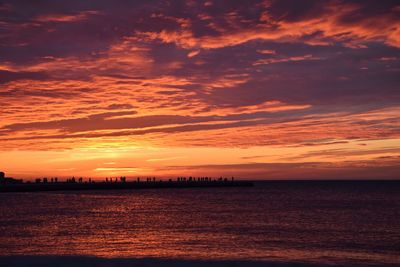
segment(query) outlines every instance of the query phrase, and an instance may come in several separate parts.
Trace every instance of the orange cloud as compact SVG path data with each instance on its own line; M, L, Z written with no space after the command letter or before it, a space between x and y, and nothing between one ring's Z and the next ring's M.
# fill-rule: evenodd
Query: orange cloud
M42 15L37 17L35 21L42 22L71 22L84 20L93 15L98 15L102 13L98 11L85 11L77 14L73 14L69 15L65 14L56 14Z
M299 56L284 58L278 58L262 59L258 60L254 63L253 64L254 66L261 65L278 63L294 61L298 61L315 60L319 60L323 59L319 57L315 57L311 55L305 55L303 56Z
M191 51L190 54L189 52L187 56L190 58L194 57L200 53L200 51L198 50L194 50L196 51Z

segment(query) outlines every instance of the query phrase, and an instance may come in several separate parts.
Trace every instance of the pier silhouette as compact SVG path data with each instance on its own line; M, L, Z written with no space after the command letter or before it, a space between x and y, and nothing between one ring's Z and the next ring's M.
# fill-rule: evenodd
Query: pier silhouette
M6 178L4 173L0 171L0 192L24 192L47 191L58 191L81 190L108 190L131 189L169 188L191 188L214 187L228 187L249 186L253 186L253 183L249 181L237 181L232 177L229 179L225 177L214 178L210 177L178 177L174 180L170 178L164 180L153 177L146 177L144 180L139 177L129 182L125 176L117 177L106 177L104 180L96 181L91 178L75 177L68 178L62 182L58 177L50 177L36 178L33 182L29 181L25 182L12 178Z

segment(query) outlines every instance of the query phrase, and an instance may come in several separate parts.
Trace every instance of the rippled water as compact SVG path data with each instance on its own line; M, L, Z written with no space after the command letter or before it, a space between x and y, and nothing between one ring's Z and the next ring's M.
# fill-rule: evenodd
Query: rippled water
M400 182L389 183L291 182L261 182L250 188L210 188L76 192L14 193L0 194L0 255L87 255L109 257L194 259L267 260L287 262L303 262L349 264L381 264L399 263L400 233Z

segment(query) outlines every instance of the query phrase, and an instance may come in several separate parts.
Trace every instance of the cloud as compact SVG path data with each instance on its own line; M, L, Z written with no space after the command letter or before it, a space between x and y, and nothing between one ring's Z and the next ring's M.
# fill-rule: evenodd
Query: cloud
M21 80L40 80L45 79L49 76L44 72L27 72L21 71L17 72L5 70L0 70L0 83L7 83L12 81Z
M262 50L257 50L258 53L270 55L274 55L277 53L275 52L277 51L268 49L264 49Z
M71 119L57 120L42 122L18 123L7 125L0 129L0 133L6 134L13 132L31 130L41 130L54 129L59 131L72 133L83 132L98 130L127 129L136 129L169 125L181 125L191 124L191 125L175 128L151 130L152 131L175 131L192 130L199 126L202 129L218 127L218 123L209 125L200 123L215 122L232 122L237 123L237 121L244 123L256 124L260 123L256 119L263 119L263 123L270 122L277 119L280 120L286 120L295 114L288 110L282 110L279 115L274 112L265 112L243 113L227 115L195 116L163 115L154 115L131 117L137 113L132 111L109 112L91 115L87 117Z
M96 11L83 11L85 12L80 12L77 14L49 14L38 16L35 20L39 22L74 22L84 20L89 18L89 16L102 14L100 12Z
M189 57L187 58L191 58L194 57L200 53L200 51L198 50L193 51L189 52L187 56Z
M305 55L301 56L297 56L286 58L281 58L277 59L275 58L267 59L263 59L259 60L254 63L255 66L260 65L268 64L272 64L286 62L290 62L313 60L319 60L323 59L318 57L314 57L311 55Z
M107 107L107 108L111 110L122 109L131 109L135 107L129 104L112 104Z
M258 19L252 18L251 24L243 18L242 10L224 13L223 17L229 26L224 28L215 26L216 21L208 26L217 29L218 35L212 35L204 34L196 37L191 28L191 23L184 24L179 31L163 30L156 32L142 32L142 36L151 40L157 39L166 43L173 43L183 48L190 49L196 48L215 49L231 46L236 46L254 40L261 40L291 42L302 40L312 44L328 44L340 42L352 47L365 42L375 40L381 40L390 45L398 47L400 43L398 36L399 27L393 26L398 24L398 10L394 4L388 5L385 13L365 14L365 5L355 2L344 2L332 1L321 3L310 1L300 8L298 3L291 1L273 1L266 4Z
M99 172L117 173L135 173L139 172L143 170L142 168L132 167L101 167L94 169L94 171Z
M322 162L310 162L292 163L288 162L278 163L258 163L236 164L226 164L220 165L216 164L189 166L168 166L167 168L178 173L184 172L194 176L198 175L231 177L231 176L249 179L316 179L323 177L326 179L348 179L352 180L357 179L375 179L378 177L381 179L396 179L400 173L398 168L396 168L397 160L388 159L384 161L383 160L379 163L367 160L360 162L346 162L337 164Z
M350 165L378 154L357 153L363 142L376 152L386 148L387 144L370 145L368 141L379 140L385 143L399 138L400 126L398 117L400 96L398 88L400 67L399 54L399 7L397 1L334 1L250 0L245 3L238 1L171 1L116 1L98 1L94 3L61 1L56 6L50 1L42 1L36 5L28 5L24 2L6 1L0 8L0 53L2 57L0 64L0 130L1 150L6 152L15 150L50 151L132 146L159 149L164 146L172 149L166 154L142 157L156 161L143 160L143 164L163 165L165 159L177 157L171 151L180 148L237 148L246 149L278 147L281 152L290 147L298 152L286 156L293 161L320 157L330 161L341 151L354 161ZM239 156L241 162L262 160L265 152ZM277 160L284 161L284 156L279 156ZM90 166L91 171L100 166Z

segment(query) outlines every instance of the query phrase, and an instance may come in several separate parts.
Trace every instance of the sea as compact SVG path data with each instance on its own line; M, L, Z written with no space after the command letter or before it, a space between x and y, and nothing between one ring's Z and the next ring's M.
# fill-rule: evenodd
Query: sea
M253 187L121 190L97 191L10 193L0 193L0 266L400 266L400 181L257 181Z

